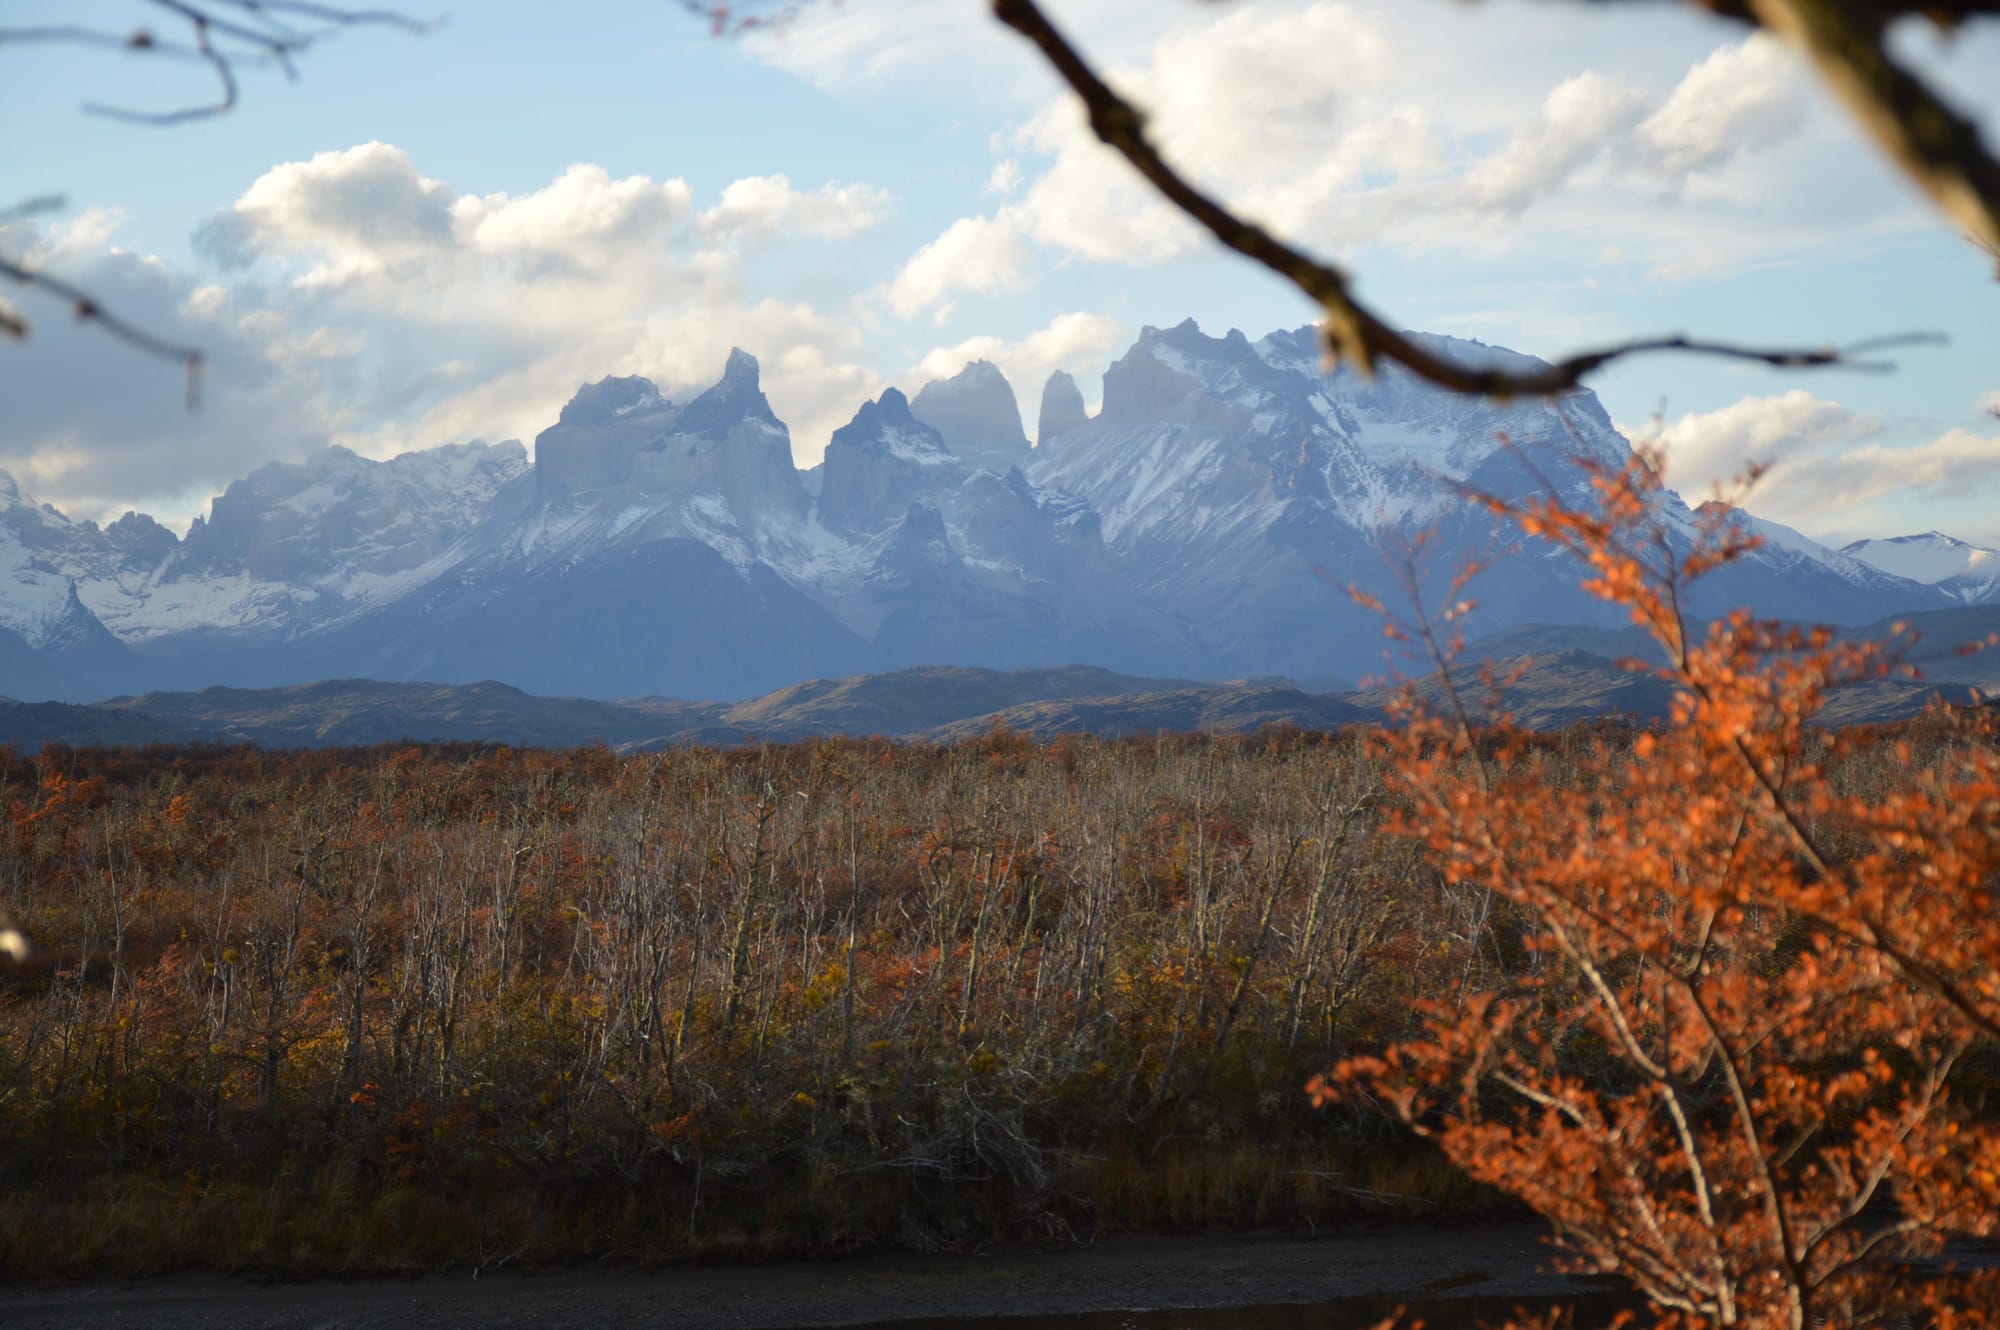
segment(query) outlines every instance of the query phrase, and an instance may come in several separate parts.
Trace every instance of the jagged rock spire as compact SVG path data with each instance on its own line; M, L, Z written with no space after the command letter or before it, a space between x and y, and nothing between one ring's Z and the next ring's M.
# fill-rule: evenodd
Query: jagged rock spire
M948 450L974 467L1001 472L1024 461L1030 452L1014 391L1000 369L988 360L974 360L952 378L927 383L910 405L914 417L938 431Z
M1088 420L1084 399L1074 377L1064 370L1057 370L1050 376L1043 389L1039 414L1036 444L1038 448L1047 448L1053 439L1066 431L1083 426Z

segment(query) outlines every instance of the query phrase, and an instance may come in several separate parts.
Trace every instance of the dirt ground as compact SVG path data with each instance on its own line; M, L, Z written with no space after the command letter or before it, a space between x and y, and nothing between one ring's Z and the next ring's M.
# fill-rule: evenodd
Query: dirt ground
M49 1289L0 1288L0 1325L53 1327L263 1327L328 1330L338 1327L669 1327L673 1330L775 1330L935 1317L1027 1316L1094 1311L1246 1306L1323 1301L1381 1293L1500 1298L1564 1293L1583 1287L1547 1270L1549 1252L1537 1227L1512 1225L1485 1229L1394 1228L1309 1237L1269 1234L1216 1237L1121 1237L1082 1246L944 1257L895 1256L749 1267L575 1268L555 1273L453 1272L395 1280L325 1281L278 1285L194 1275Z

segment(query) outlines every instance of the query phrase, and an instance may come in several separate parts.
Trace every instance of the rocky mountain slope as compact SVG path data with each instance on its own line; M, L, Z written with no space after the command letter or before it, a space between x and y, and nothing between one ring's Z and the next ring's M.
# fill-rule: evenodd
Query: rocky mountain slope
M262 468L228 488L183 538L137 513L102 528L70 519L0 482L0 696L73 699L217 685L262 688L344 677L460 684L493 679L533 693L601 698L661 695L731 701L806 679L938 665L1014 669L1080 664L1145 677L1364 676L1383 666L1379 624L1345 594L1350 582L1399 606L1412 579L1433 599L1461 564L1484 559L1473 633L1547 624L1615 628L1620 615L1577 591L1578 568L1501 530L1464 491L1586 493L1587 464L1617 466L1629 449L1590 393L1505 407L1444 394L1392 369L1373 380L1322 374L1312 329L1210 338L1192 323L1146 331L1107 372L1096 416L1067 374L1044 385L1033 447L1005 377L983 361L908 398L895 388L860 406L810 474L795 469L788 432L763 395L757 361L735 351L717 383L680 395L640 378L610 378L582 387L533 445L464 443L375 462L341 449ZM1977 551L1954 573L1864 550L1832 551L1772 523L1757 523L1766 547L1697 588L1696 615L1748 604L1763 613L1849 624L1967 603ZM1471 361L1528 359L1479 343L1427 338L1438 352ZM1696 516L1670 498L1659 516L1677 540L1694 531Z

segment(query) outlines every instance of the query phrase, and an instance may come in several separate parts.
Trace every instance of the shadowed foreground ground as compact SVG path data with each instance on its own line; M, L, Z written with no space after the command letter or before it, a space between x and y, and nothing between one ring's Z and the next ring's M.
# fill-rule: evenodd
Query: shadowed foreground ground
M682 1330L759 1330L937 1317L1027 1316L1118 1309L1224 1307L1321 1301L1375 1294L1488 1299L1556 1294L1588 1286L1547 1272L1548 1251L1536 1226L1512 1225L1482 1230L1400 1228L1309 1238L1267 1234L1213 1238L1118 1238L1087 1247L947 1257L891 1257L750 1267L683 1267L656 1271L587 1269L540 1276L503 1270L391 1280L260 1285L204 1276L181 1276L47 1290L12 1288L0 1294L0 1323L10 1326L95 1327L527 1327L662 1326Z

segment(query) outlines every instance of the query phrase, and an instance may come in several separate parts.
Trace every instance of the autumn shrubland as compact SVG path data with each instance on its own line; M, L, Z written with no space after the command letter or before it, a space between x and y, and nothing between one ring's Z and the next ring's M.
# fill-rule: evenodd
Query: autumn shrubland
M1376 835L1385 793L1379 764L1358 736L1030 741L1002 733L948 748L845 741L729 752L692 749L645 757L445 747L275 754L244 749L50 750L5 764L0 888L38 944L0 994L0 1264L16 1275L213 1263L289 1270L622 1256L735 1258L1088 1234L1098 1227L1305 1226L1352 1214L1458 1206L1479 1193L1377 1113L1315 1113L1299 1086L1340 1051L1404 1031L1413 999L1460 985L1485 963L1478 894L1447 885L1410 844Z
M627 1257L730 1259L1077 1236L1108 1228L1304 1227L1358 1217L1488 1214L1502 1201L1365 1098L1317 1112L1299 1087L1335 1060L1421 1034L1420 1002L1459 1004L1543 969L1516 905L1437 867L1421 840L1386 829L1428 816L1417 791L1399 787L1375 736L1280 734L1035 743L1004 732L946 748L852 741L641 757L450 747L270 754L247 749L52 750L5 764L4 891L39 943L0 996L0 1260L15 1277L209 1265L291 1271ZM1602 728L1487 745L1532 806L1576 798L1600 762L1635 763L1632 732ZM1942 771L1973 742L1952 724L1929 722L1840 755L1839 781L1869 791L1903 761ZM1476 765L1445 742L1427 749L1441 784Z

